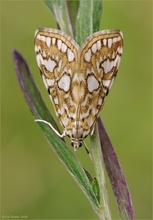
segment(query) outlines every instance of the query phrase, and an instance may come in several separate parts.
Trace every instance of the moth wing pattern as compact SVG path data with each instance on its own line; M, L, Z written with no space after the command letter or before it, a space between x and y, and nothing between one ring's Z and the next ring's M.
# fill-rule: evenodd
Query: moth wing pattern
M108 94L111 87L117 74L121 58L123 46L123 39L122 32L118 30L104 30L106 31L101 31L94 34L87 38L85 42L81 48L80 63L81 63L80 72L82 72L86 81L86 93L84 97L84 102L81 103L80 112L84 122L89 126L91 131L93 131L95 122L104 103L105 99Z
M67 131L67 135L71 136L72 128L72 121L75 121L76 115L77 107L72 100L72 80L78 68L78 51L79 47L74 40L63 32L58 30L47 28L43 28L37 30L35 34L35 50L37 62L40 70L42 74L42 78L46 88L48 91L49 95L54 107L56 114L59 118L62 125Z
M37 29L35 36L35 50L37 62L42 75L43 80L58 117L64 129L64 134L69 136L73 146L77 149L82 143L85 137L90 134L92 135L94 130L94 126L105 99L113 83L117 73L121 59L123 44L123 38L122 33L118 30L108 30L96 32L87 38L84 44L80 47L70 36L59 30L47 28Z

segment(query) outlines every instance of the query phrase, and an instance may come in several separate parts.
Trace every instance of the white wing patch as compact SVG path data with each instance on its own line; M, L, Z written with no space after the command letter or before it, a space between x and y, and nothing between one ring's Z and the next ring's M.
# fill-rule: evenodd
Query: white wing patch
M59 89L61 89L66 92L68 92L70 88L70 77L67 75L63 75L59 81L58 80L58 85Z
M99 83L96 78L92 75L88 77L87 80L87 84L89 92L93 92L93 91L98 89L99 85Z

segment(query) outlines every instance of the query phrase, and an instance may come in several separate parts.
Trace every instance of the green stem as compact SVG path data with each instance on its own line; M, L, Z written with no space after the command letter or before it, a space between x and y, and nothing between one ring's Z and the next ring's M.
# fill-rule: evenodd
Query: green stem
M106 186L106 182L104 168L104 163L101 148L99 140L98 127L96 123L94 134L91 138L92 150L92 154L94 165L95 172L96 174L96 178L98 182L99 186L99 193L100 201L99 201L101 208L101 212L99 216L101 220L112 220L111 215L108 198L108 194Z

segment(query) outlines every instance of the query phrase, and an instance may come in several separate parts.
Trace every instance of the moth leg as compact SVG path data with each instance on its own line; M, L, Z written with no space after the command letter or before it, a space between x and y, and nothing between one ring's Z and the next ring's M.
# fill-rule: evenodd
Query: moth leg
M85 149L91 160L93 163L93 159L89 149L83 140L83 144L85 148Z
M44 120L40 119L36 119L35 122L42 122L48 125L60 138L62 138L66 136L65 131L63 131L63 134L61 134L48 122Z

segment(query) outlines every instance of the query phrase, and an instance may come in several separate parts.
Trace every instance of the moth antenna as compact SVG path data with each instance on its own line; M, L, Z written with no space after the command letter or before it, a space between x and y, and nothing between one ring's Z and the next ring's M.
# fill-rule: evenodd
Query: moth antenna
M61 134L48 122L44 120L40 119L35 119L35 122L41 122L47 124L60 138L62 138L66 136L65 132L64 130L63 134Z

